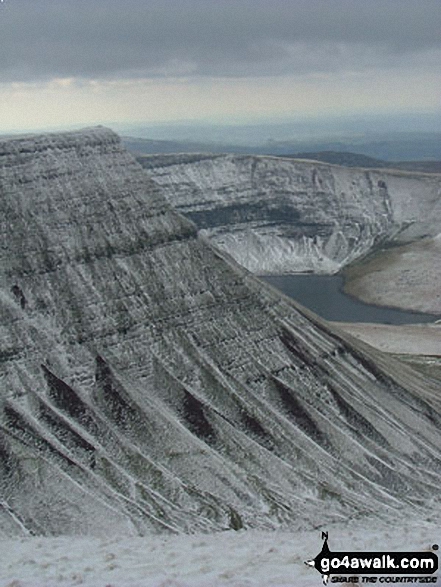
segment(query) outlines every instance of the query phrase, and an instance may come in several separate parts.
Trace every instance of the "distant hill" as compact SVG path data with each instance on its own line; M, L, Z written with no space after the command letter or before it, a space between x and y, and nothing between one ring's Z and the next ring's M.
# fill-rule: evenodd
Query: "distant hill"
M434 173L441 174L441 161L406 161L402 162L398 162L392 163L388 166L393 168L411 171L418 171L426 173Z
M185 153L236 154L264 155L312 159L350 167L379 168L390 168L429 173L441 173L441 133L408 133L404 135L383 136L374 141L349 139L323 142L313 141L288 141L284 142L271 140L259 145L241 145L207 141L174 139L162 140L125 136L122 140L125 147L137 156L146 155Z
M348 167L402 169L400 170L417 171L427 173L441 173L441 161L386 161L367 156L363 154L350 152L328 151L322 151L318 152L306 152L296 153L292 155L283 155L283 157L301 159L315 160Z
M136 155L168 154L181 153L249 153L253 152L253 147L242 147L223 144L172 140L158 140L130 137L122 137L122 143L127 149Z
M370 157L362 154L350 152L326 151L322 151L318 152L303 152L290 155L284 155L284 157L300 159L315 160L343 166L353 167L376 168L380 168L389 167L388 163L382 160Z

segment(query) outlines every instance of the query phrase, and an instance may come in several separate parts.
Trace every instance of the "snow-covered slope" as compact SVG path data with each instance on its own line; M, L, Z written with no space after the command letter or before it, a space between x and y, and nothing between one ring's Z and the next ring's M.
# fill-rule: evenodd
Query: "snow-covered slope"
M369 303L414 310L441 315L441 232L434 237L428 236L400 246L388 247L365 259L361 263L349 268L346 273L345 291Z
M197 235L195 226L173 211L136 161L121 146L117 136L103 128L80 132L11 139L0 142L0 527L2 534L136 534L154 531L206 531L245 527L270 528L285 524L294 529L367 516L396 520L413 515L440 517L441 445L441 401L434 384L355 342L261 283Z
M370 170L341 167L318 162L257 156L225 155L164 155L139 158L157 184L162 187L169 202L188 217L217 245L233 256L241 265L258 274L308 271L332 273L370 250L374 244L398 235L402 242L423 236L437 234L441 229L441 176L385 170Z

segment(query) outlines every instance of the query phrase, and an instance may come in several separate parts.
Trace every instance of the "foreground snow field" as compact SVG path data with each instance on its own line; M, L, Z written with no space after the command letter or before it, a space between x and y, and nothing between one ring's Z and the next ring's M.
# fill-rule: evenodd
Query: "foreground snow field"
M125 539L110 537L101 539L85 538L26 538L0 542L0 587L48 587L81 585L91 587L211 587L224 585L242 587L286 586L321 587L321 578L317 571L306 566L304 561L315 556L321 549L321 530L300 533L244 531L231 531L208 535L155 536ZM369 528L359 523L328 527L330 548L334 551L416 551L429 549L441 541L441 529L428 522L410 523L402 528L376 525Z

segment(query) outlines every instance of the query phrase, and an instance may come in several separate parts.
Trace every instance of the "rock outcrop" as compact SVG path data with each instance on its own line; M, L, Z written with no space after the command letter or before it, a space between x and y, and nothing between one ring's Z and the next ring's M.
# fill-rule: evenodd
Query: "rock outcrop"
M195 222L202 232L243 266L257 274L302 272L333 273L368 252L381 243L392 240L404 243L425 236L434 236L441 232L441 176L379 169L373 170L341 167L324 163L262 156L228 155L182 155L141 156L140 161L157 184L161 186L169 202L179 211Z
M24 137L0 141L0 527L2 534L139 534L155 531L207 531L248 527L315 527L332 521L372 515L399 521L400 516L440 516L441 446L441 402L434 383L358 344L260 282L197 235L196 227L169 207L159 189L121 145L117 136L104 128L72 133ZM387 226L391 217L380 195L370 207L372 217ZM317 174L316 186L326 178Z

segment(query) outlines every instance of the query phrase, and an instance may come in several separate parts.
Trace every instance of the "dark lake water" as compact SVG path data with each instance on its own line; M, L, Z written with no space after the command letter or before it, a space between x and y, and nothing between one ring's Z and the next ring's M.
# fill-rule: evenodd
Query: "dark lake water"
M337 275L321 275L299 274L297 275L264 276L260 278L327 320L347 322L367 322L391 324L404 324L432 322L441 317L419 313L380 307L364 303L343 293L342 289L344 281L342 277Z

